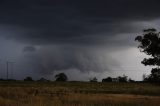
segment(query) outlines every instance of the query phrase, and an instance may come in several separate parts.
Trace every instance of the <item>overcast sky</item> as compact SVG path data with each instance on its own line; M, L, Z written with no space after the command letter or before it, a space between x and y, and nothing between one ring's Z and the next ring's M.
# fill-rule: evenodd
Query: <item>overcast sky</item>
M110 76L115 77L125 74L135 80L141 80L144 73L149 74L151 67L146 67L141 64L141 60L147 56L139 52L137 46L138 44L134 40L137 35L141 34L142 30L148 28L155 28L159 29L160 17L160 0L1 0L0 3L0 78L6 78L6 61L15 62L14 65L9 62L9 77L12 78L22 79L27 76L31 76L35 79L42 77L50 79L54 79L54 75L57 73L63 72L67 74L70 80L88 80L89 78L96 77L100 80L103 78Z

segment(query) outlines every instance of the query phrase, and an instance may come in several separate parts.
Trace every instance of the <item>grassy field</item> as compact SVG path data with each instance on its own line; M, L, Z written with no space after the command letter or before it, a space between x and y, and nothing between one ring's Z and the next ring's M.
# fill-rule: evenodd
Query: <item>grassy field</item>
M160 85L149 84L141 83L100 83L78 82L0 82L0 106L160 106Z

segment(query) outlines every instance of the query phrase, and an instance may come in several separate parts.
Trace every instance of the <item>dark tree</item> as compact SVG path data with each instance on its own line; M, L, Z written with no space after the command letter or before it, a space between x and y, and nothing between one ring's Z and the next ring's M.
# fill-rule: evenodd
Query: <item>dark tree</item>
M29 76L25 78L24 81L33 81L32 77L29 77Z
M56 81L67 81L68 79L66 75L67 74L62 73L58 73L60 74L55 75Z
M138 48L139 48L141 52L143 52L151 57L149 58L144 58L144 59L141 63L145 65L146 66L148 65L153 66L157 66L157 67L152 69L151 71L151 75L147 78L145 80L147 79L148 81L155 82L160 82L160 67L159 69L160 63L160 39L159 32L155 31L157 30L153 28L154 29L148 29L144 30L142 35L140 36L138 36L134 39L139 42L139 44Z
M97 82L97 78L95 77L91 79L90 78L90 82Z
M108 78L102 79L102 82L112 82L112 78L110 77L106 77Z
M120 83L121 82L128 82L128 76L124 75L123 76L119 76L118 78Z

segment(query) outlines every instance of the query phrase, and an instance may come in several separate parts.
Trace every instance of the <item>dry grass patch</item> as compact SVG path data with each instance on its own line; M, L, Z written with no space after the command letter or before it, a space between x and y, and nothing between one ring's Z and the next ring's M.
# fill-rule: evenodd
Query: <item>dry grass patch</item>
M43 83L37 83L33 82L27 83L21 83L17 82L19 83L10 83L12 84L4 83L0 83L0 106L160 106L160 86L147 84L142 84L116 83L118 84L112 83L92 83L70 82L62 83L64 82Z

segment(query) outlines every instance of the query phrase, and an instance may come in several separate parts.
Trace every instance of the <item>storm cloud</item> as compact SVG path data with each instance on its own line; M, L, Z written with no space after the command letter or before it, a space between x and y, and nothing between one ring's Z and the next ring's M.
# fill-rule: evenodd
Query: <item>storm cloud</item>
M127 1L129 0L99 0L101 1L93 0L75 0L77 1L71 0L53 0L55 1L47 0L17 0L13 1L9 0L1 0L0 12L1 16L0 19L0 23L4 30L9 30L13 34L5 37L27 43L40 44L46 44L50 43L55 44L60 43L69 43L73 44L78 43L82 44L87 43L96 44L100 43L102 38L103 39L108 36L112 36L118 33L134 32L135 30L131 24L134 22L139 21L151 20L159 18L159 11L160 7L159 6L160 2L157 0L143 0L137 1L133 0Z
M21 61L29 61L24 64L32 64L28 67L32 67L35 72L43 74L49 74L55 71L59 71L73 69L80 70L81 72L85 72L89 71L98 72L113 71L113 67L120 67L120 63L115 59L110 56L112 53L130 49L136 46L134 39L137 33L138 35L142 29L150 27L157 27L157 22L159 22L160 12L159 14L160 6L159 8L160 0L138 0L140 1L132 0L13 0L0 0L0 38L9 40L17 43L23 46L21 49L22 53Z

